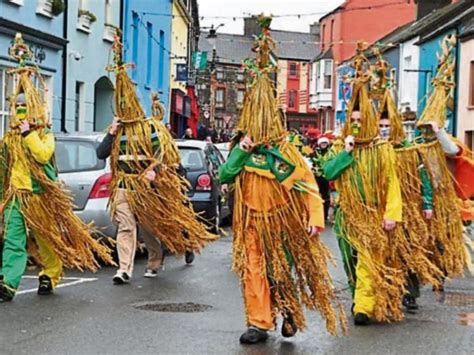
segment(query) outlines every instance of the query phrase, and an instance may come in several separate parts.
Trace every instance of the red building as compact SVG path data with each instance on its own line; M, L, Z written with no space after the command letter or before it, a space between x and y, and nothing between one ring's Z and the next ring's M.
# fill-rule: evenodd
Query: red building
M310 106L318 111L318 127L322 129L334 129L334 112L336 97L335 69L339 63L354 56L357 40L364 40L370 44L399 27L416 19L417 6L414 0L399 1L383 0L346 0L343 4L324 16L320 20L321 41L320 46L321 53L313 60L310 95Z

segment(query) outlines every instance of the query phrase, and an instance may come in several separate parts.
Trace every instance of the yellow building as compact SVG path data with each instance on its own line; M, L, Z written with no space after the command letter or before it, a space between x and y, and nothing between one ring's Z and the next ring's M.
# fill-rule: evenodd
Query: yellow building
M187 8L187 4L182 0L173 0L172 15L171 48L171 55L170 86L171 94L170 106L169 110L170 114L170 120L175 132L182 132L183 127L186 123L188 113L186 112L187 108L186 104L187 96L187 81L178 80L179 76L178 70L179 64L186 65L188 61L188 37L189 29L192 24L192 19Z

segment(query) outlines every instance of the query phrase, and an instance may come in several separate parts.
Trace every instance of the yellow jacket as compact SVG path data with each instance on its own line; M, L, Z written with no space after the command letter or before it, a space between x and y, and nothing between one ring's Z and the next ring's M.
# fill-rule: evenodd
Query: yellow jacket
M48 130L45 134L39 135L37 130L30 132L23 140L23 150L19 152L17 157L14 157L10 180L10 185L16 189L20 189L24 190L33 191L33 183L29 166L26 158L26 154L28 151L39 164L46 165L51 159L54 153L55 143L53 134ZM7 142L7 150L9 149Z

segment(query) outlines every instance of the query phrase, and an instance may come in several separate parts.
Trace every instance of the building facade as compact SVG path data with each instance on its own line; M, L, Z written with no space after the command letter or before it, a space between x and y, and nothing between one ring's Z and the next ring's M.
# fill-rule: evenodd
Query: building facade
M136 85L138 96L146 113L151 115L151 94L159 91L161 100L165 107L169 107L170 97L170 76L171 44L172 0L149 1L145 0L124 0L122 19L124 50L124 62L133 63L137 66L130 70L131 79ZM166 112L165 121L169 120L169 112Z
M12 93L13 87L12 77L6 73L8 69L16 66L16 63L9 58L8 49L17 32L22 33L24 40L30 47L33 53L33 63L37 65L44 79L45 89L40 83L36 83L41 90L46 89L45 96L48 105L50 117L55 131L65 130L65 90L64 71L67 47L67 42L65 38L65 20L64 9L53 8L51 1L43 0L6 0L0 2L0 137L4 134L9 122L10 110L8 100Z
M193 19L190 12L190 2L183 0L173 0L172 9L172 27L170 81L171 96L170 105L170 122L174 130L179 136L183 135L188 125L188 120L191 115L191 98L187 95L189 44L189 30L192 26Z
M312 86L311 107L318 111L318 119L320 126L334 128L344 120L344 114L336 117L336 110L338 94L337 89L342 87L336 78L336 67L354 55L357 41L364 40L370 44L402 25L414 20L416 16L416 5L414 1L396 2L388 2L384 0L347 0L343 4L320 19L320 55L314 58L312 66L314 75Z
M106 70L107 65L112 64L113 56L111 52L111 46L120 23L121 0L92 1L76 0L69 0L67 11L67 34L68 42L66 116L66 128L67 132L76 131L104 131L113 117L114 107L114 90L115 80L114 75Z
M474 15L470 21L466 23L459 37L460 43L459 68L459 81L458 79L459 92L457 110L458 123L456 135L460 139L472 150L474 151Z

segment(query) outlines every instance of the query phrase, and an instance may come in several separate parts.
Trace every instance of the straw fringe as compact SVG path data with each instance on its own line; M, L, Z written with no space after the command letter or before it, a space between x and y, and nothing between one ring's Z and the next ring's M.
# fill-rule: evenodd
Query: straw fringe
M309 216L305 194L294 190L288 191L275 180L244 171L236 180L235 197L234 226L233 267L243 282L245 278L247 261L246 246L246 232L250 229L254 230L260 244L260 249L264 251L264 264L261 272L270 280L272 287L274 314L282 314L291 313L297 327L301 330L307 327L302 305L312 310L318 310L326 321L327 331L333 335L337 334L337 313L344 333L347 329L347 322L342 308L337 312L332 304L336 297L334 287L326 264L333 260L329 251L319 238L311 239L306 228ZM264 195L271 201L270 205L274 207L267 211L254 211L247 207L245 200L246 193ZM286 159L290 159L299 155L295 147L288 142L280 148ZM301 158L291 160L294 163L304 164ZM290 261L289 257L294 263L294 272Z
M446 158L441 146L437 140L431 143L419 144L418 148L424 164L429 172L433 189L434 205L434 216L432 220L429 224L429 229L432 237L428 246L429 250L433 252L436 265L444 272L446 277L454 277L462 275L465 267L467 263L464 245L462 219L458 204L456 203L457 197L447 163Z

